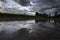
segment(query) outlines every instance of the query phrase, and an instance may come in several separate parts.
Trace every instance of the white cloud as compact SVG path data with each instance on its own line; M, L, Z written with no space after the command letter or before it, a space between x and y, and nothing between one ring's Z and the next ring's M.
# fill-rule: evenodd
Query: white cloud
M29 6L22 6L14 1L13 0L9 1L5 0L7 1L6 5L9 7L13 8L17 8L19 10L25 10L30 11L31 9L31 7Z
M30 3L31 5L35 5L31 0Z
M13 13L18 12L19 15L20 11L22 13L26 13L30 15L30 14L34 14L33 9L32 11L32 6L23 6L19 4L12 0L6 0L6 3L4 3L5 6L3 7L7 9L4 9L8 12L15 12ZM1 6L2 6L1 2L0 5ZM31 4L32 4L32 3L31 2Z

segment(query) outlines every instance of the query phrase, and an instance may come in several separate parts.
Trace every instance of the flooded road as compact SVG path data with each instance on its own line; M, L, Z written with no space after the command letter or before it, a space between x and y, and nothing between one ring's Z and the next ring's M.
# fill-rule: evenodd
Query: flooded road
M55 20L47 19L44 19L40 20L27 20L13 21L1 21L0 24L0 40L60 40L60 20Z

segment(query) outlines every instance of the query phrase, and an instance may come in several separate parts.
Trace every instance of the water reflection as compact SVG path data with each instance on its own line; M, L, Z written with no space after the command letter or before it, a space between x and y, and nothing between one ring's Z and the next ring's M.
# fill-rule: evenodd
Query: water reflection
M60 20L48 19L44 19L40 20L35 20L38 25L39 23L40 27L42 24L42 27L46 27L49 28L60 31Z
M0 26L1 28L0 29L3 30L8 31L10 33L14 31L18 30L22 28L30 28L27 26L30 26L36 22L33 20L28 20L22 21L24 20L20 21L8 21L0 22Z
M60 20L48 19L42 19L40 20L35 20L36 22L36 24L32 25L32 29L30 30L31 40L60 40Z
M0 40L46 40L44 39L49 40L55 40L55 38L59 38L60 40L60 20L48 19L44 19L36 20L38 19L34 20L28 20L14 21L1 21L0 24Z

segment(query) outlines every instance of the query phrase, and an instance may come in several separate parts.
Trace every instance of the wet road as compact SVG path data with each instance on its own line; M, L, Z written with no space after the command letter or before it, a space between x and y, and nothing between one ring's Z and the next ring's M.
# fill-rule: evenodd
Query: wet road
M44 20L46 21L42 20L43 21L39 20L40 21L34 20L24 20L20 21L8 21L0 22L0 40L60 40L60 21L52 20Z

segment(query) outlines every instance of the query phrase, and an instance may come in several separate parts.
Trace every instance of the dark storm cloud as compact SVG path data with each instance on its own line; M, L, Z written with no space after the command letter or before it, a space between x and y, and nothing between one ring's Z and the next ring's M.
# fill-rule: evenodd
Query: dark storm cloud
M28 5L30 1L28 0L20 0L20 4L23 6L28 6Z
M17 2L21 5L24 6L32 6L32 9L36 12L37 11L38 12L49 12L54 11L52 12L60 11L60 0L14 0ZM30 4L30 2L31 2L31 3ZM32 5L33 4L35 5ZM47 11L47 10L48 10L49 11Z
M1 1L6 2L5 0L1 0Z
M31 0L14 0L23 6L28 6L30 1Z
M60 10L60 0L29 0L31 1L36 5L33 5L33 10L35 11L48 13L48 12L52 13L57 12Z

